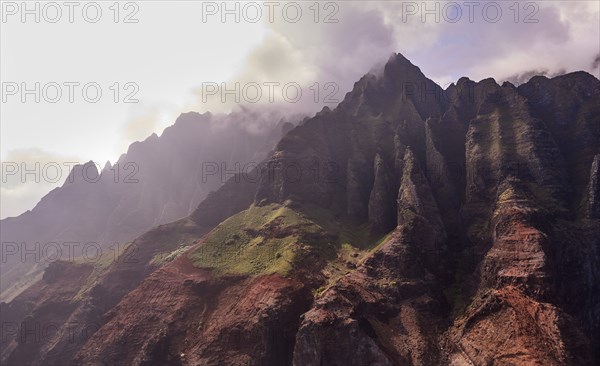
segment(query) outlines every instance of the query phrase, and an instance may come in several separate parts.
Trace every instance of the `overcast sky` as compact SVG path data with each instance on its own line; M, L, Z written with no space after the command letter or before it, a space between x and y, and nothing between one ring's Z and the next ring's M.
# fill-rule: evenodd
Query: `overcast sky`
M261 87L262 96L258 103L268 107L312 113L326 105L335 106L358 78L389 58L392 52L401 52L442 87L462 76L477 80L492 76L499 82L505 80L526 81L529 76L538 73L552 75L584 69L599 78L600 48L600 1L580 1L494 2L427 2L425 10L421 2L392 1L378 2L322 2L266 3L227 2L231 14L225 13L220 2L164 1L121 2L117 9L112 2L76 2L72 9L62 3L28 2L29 10L39 6L39 23L34 13L24 16L21 2L2 1L0 65L3 98L1 112L1 157L4 169L9 162L29 164L55 162L115 161L131 142L143 139L154 132L159 134L182 112L193 110L200 111L227 112L237 105L230 94L224 102L213 87L225 83L228 88L234 88L237 81L244 90L240 102L256 100L256 83ZM32 208L42 196L59 183L37 182L29 175L23 183L19 179L1 183L1 217L14 216ZM23 95L23 86L32 89L40 85L40 101L36 103L34 94ZM303 97L295 99L294 88L283 90L283 85L299 86ZM103 94L100 100L92 104L98 86ZM56 85L60 85L61 99L54 103L47 101L57 98ZM73 85L73 103L69 101L69 85ZM86 101L82 89L87 86ZM269 90L275 102L270 103Z

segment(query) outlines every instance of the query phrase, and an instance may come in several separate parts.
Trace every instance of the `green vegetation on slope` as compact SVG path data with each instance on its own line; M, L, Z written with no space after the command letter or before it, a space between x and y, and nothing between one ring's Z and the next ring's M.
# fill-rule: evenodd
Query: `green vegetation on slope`
M85 294L90 291L92 287L96 284L99 277L109 266L121 256L130 252L132 247L132 242L129 242L124 245L116 245L111 247L104 251L100 251L100 256L92 261L79 257L74 260L74 264L86 264L94 266L92 272L88 277L85 283L81 288L75 298L77 300L82 300Z
M29 269L27 273L19 277L19 279L7 288L2 290L0 294L0 302L9 302L35 283L42 279L44 271L48 263L42 262L36 264Z
M217 226L205 239L204 244L188 255L196 267L211 268L216 275L231 274L245 274L278 273L285 275L293 268L295 264L311 255L317 258L325 258L335 255L335 249L322 227L316 224L301 213L297 212L290 208L276 204L272 204L264 206L252 206L246 210L229 218Z
M188 255L196 267L212 269L215 275L234 274L256 274L277 273L285 275L302 262L302 268L323 268L324 274L330 278L338 278L353 268L381 238L374 238L366 227L356 227L338 221L326 210L313 205L307 205L300 208L292 208L288 205L270 204L265 206L252 206L246 210L229 218L217 226L205 239L204 244Z
M183 253L200 239L201 233L193 220L188 217L168 224L160 225L133 241L121 245L116 243L100 251L100 257L90 260L78 256L73 262L77 264L88 264L93 266L93 270L76 297L83 300L83 296L97 284L100 277L104 272L111 269L116 263L127 263L141 266L148 265L159 266L171 261Z

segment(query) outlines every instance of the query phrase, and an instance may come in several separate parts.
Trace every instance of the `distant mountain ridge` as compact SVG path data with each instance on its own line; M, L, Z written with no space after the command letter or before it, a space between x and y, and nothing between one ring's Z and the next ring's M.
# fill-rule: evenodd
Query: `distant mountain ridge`
M17 217L7 218L1 221L3 246L7 243L25 243L31 250L36 244L80 242L79 249L89 243L97 243L106 252L111 245L121 246L154 226L174 221L191 213L210 191L218 189L232 173L222 174L221 169L228 169L235 173L237 163L240 170L250 163L257 164L262 161L283 133L291 128L293 124L284 122L280 116L243 111L227 115L188 113L180 115L173 126L166 128L159 138L155 133L143 141L133 143L114 165L107 164L100 173L93 162L75 166L62 186L54 189L41 199L35 208ZM22 276L32 270L40 272L39 266L32 267L34 263L21 263L20 251L14 255L7 256L9 262L2 265L2 291L9 289ZM252 122L263 119L263 131L250 131L247 124L249 118ZM207 164L218 167L219 171L214 173L206 168ZM66 254L59 259L68 260Z

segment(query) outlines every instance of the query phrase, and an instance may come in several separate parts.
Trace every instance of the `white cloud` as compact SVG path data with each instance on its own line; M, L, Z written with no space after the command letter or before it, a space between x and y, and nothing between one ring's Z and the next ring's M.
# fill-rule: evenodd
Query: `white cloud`
M9 150L5 158L1 162L1 176L2 182L0 186L1 195L0 206L0 218L16 216L34 207L41 198L52 189L62 185L67 178L71 168L75 163L82 164L86 162L75 156L54 154L37 148L23 149Z

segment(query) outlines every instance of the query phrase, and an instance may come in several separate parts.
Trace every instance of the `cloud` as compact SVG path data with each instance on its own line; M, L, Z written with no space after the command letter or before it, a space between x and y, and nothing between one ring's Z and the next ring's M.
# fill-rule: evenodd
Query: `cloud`
M483 11L487 2L479 2L473 13L473 17L471 22L466 8L462 8L463 14L457 23L446 22L442 16L438 24L430 16L424 25L420 16L408 17L406 22L402 22L402 14L388 15L396 25L396 38L409 40L405 53L401 43L398 50L422 68L425 74L437 81L451 82L464 75L476 80L490 77L504 79L516 74L522 74L530 70L548 70L551 74L563 69L570 71L585 69L590 66L580 62L581 59L589 59L588 54L598 51L598 9L587 13L582 19L581 9L589 9L585 2L545 2L531 3L538 7L524 8L523 3L519 3L519 12L511 11L512 2L499 2L502 15L496 22L492 22L489 15L487 21Z
M522 73L516 74L501 80L501 82L507 81L517 86L524 83L528 82L532 77L540 75L550 78L565 74L565 70L563 69L556 72L551 72L548 70L532 70L526 71Z
M243 86L253 82L260 84L275 82L283 86L275 89L273 104L265 97L260 101L288 112L313 113L319 110L325 105L333 107L351 90L353 84L375 64L387 59L396 50L392 26L385 23L382 12L375 9L366 9L359 4L338 2L339 8L334 17L337 23L324 23L324 13L319 22L315 22L311 12L304 5L304 15L298 23L292 23L283 21L267 22L267 34L259 45L248 55L239 71L225 84L230 90L238 82ZM220 93L205 101L202 97L202 91L200 87L196 91L199 101L193 108L202 111L213 111L224 112L232 110L233 98L227 97L224 104ZM303 97L296 101L293 97L286 100L282 88L288 83L297 83L300 87ZM255 108L241 97L242 104L249 108ZM263 97L267 94L267 88L262 86Z
M61 185L67 178L71 168L75 163L85 163L76 156L61 155L35 148L9 150L1 163L2 169L2 183L0 187L1 195L0 214L1 218L19 215L25 211L34 207L41 198L51 190Z
M157 110L153 109L146 111L145 110L144 114L138 115L130 119L126 124L124 128L124 137L129 141L143 140L144 139L155 131L158 125L158 120L159 116Z
M334 108L337 103L324 103L324 95L334 90L323 90L325 82L333 82L337 88L335 99L340 101L355 82L375 65L388 59L391 53L400 52L421 68L426 75L444 86L464 75L476 80L489 77L520 82L535 72L548 75L581 70L592 71L597 65L584 62L598 55L600 5L596 2L579 1L561 2L545 2L519 3L518 12L513 2L478 2L470 19L469 8L458 1L462 14L458 22L447 21L458 14L444 11L447 2L411 2L418 7L416 14L407 16L406 2L375 1L371 2L337 2L336 23L314 22L311 12L305 7L305 16L297 23L278 21L266 24L268 31L260 44L250 53L239 71L227 84L272 81L284 83L294 81L299 83L306 98L293 104L285 103L279 94L275 94L277 105L284 110L312 113L321 109L324 104ZM222 103L220 98L214 97L207 103L198 103L195 109L225 111L231 110L234 102ZM435 9L436 3L439 7L439 22L432 13L422 18L426 6L428 10ZM500 4L501 15L493 22L495 8L492 4ZM315 93L310 87L319 82L320 96L314 100Z

